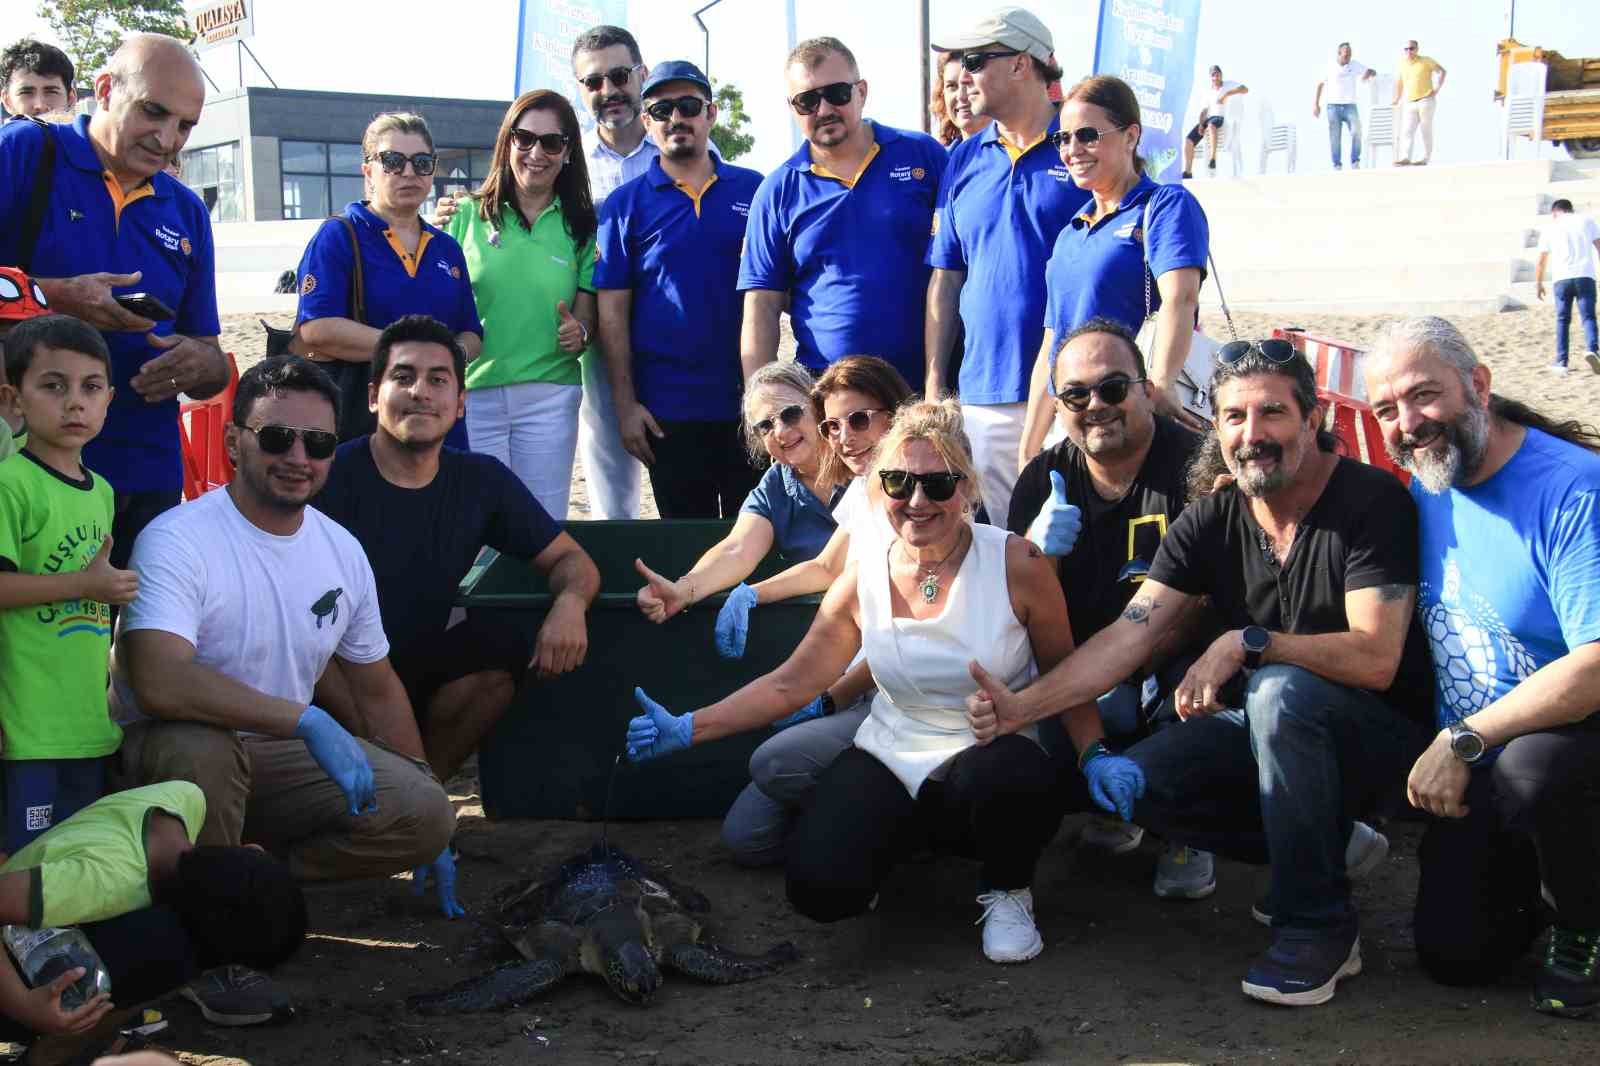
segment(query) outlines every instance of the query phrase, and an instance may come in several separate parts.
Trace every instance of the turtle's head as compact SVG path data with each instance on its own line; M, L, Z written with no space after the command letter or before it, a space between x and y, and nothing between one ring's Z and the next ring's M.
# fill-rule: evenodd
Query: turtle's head
M628 940L615 945L612 949L603 953L603 976L612 991L626 1002L636 1005L646 1004L661 985L661 976L655 960L643 944L637 940Z

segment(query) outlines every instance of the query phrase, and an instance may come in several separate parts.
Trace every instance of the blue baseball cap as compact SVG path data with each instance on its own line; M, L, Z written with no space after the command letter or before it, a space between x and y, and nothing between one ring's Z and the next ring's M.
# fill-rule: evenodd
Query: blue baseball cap
M641 96L649 96L655 88L665 83L676 81L686 81L699 86L709 99L713 94L709 81L699 68L689 61L679 60L670 60L658 64L651 68L649 75L641 90Z

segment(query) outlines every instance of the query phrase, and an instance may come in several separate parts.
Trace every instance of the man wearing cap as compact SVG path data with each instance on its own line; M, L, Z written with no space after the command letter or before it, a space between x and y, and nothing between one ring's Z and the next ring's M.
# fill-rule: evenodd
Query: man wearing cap
M863 118L868 87L850 50L836 38L820 37L801 42L787 58L786 75L790 105L807 144L763 181L752 205L737 286L744 294L741 355L745 376L777 357L780 312L789 311L800 363L815 372L847 355L872 354L888 360L919 391L925 376L924 312L930 269L923 264L940 184L949 158L944 148L927 134L892 128Z
M1396 78L1392 103L1398 107L1404 97L1400 143L1396 150L1395 166L1427 165L1431 159L1433 143L1433 122L1437 97L1446 79L1447 71L1430 57L1419 55L1417 40L1409 40L1404 47ZM1424 158L1419 161L1412 159L1414 141L1420 129Z
M928 289L925 336L928 396L934 397L957 385L986 509L997 518L1007 515L1026 412L1029 381L1042 341L1046 294L1045 267L1059 232L1090 197L1073 183L1050 140L1059 129L1058 113L1048 94L1048 84L1059 79L1050 31L1034 14L1015 6L997 10L933 47L958 59L973 113L993 119L985 130L952 150L926 261L933 269ZM958 384L947 375L958 326L965 326L965 346Z
M668 61L655 66L642 90L646 127L659 152L645 173L616 189L600 208L595 285L598 293L600 350L604 354L624 447L649 467L655 500L663 518L732 518L756 479L739 443L741 376L739 352L741 300L737 287L740 253L751 203L763 177L758 172L724 163L707 150L717 111L708 79L692 62Z

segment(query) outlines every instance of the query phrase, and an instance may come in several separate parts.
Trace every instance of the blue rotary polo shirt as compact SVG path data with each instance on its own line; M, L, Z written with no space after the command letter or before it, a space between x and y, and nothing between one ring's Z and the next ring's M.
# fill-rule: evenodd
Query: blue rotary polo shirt
M593 282L596 289L631 290L631 338L636 394L657 419L676 421L737 421L742 385L740 350L742 299L737 287L741 247L752 201L763 175L712 158L715 173L699 191L678 183L655 160L646 172L609 195L601 208Z
M967 272L960 296L960 316L966 334L958 387L962 401L973 404L1004 404L1026 401L1031 370L1042 343L1046 291L1045 265L1059 232L1090 197L1076 186L1048 138L1060 127L1056 114L1040 140L1021 150L1000 139L998 125L991 122L982 133L959 143L952 151L926 262L932 267Z
M1108 317L1137 332L1145 317L1144 259L1147 245L1151 270L1155 278L1176 268L1205 268L1209 238L1208 221L1197 199L1179 184L1158 184L1145 175L1124 197L1117 210L1091 227L1092 201L1061 230L1046 268L1047 300L1045 324L1058 339L1093 317ZM1161 302L1158 287L1151 282L1151 311L1158 309ZM1143 231L1146 202L1150 203L1148 236Z
M925 134L895 129L869 120L876 141L860 172L852 177L834 175L812 161L808 143L762 182L751 211L737 288L787 291L799 362L815 371L848 355L875 355L890 361L919 392L925 375L924 316L929 270L924 261L940 184L949 159L945 148Z
M37 277L60 278L99 272L143 274L136 284L117 288L117 293L148 292L176 311L176 320L157 323L152 333L216 338L221 333L216 303L213 237L207 209L193 191L163 172L125 194L102 165L88 136L88 116L80 116L74 123L41 127L32 121L16 120L0 125L0 263L17 263L21 255L17 246L45 136L55 137L57 150L50 200L31 264ZM102 432L84 447L83 462L121 492L181 492L182 482L177 400L148 404L130 384L142 365L162 354L139 332L103 333L111 354L114 395Z
M842 500L847 485L836 486L826 506L807 486L788 464L773 463L748 495L740 510L767 519L773 528L774 542L781 555L790 562L806 561L821 553L838 526L831 510Z

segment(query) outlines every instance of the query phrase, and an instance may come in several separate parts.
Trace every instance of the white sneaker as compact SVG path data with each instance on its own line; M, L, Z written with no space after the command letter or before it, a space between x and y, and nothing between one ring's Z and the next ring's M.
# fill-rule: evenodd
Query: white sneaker
M1550 372L1562 376L1566 376L1569 372L1569 367L1565 363L1553 362L1548 364L1546 369Z
M1584 357L1589 366L1595 373L1600 374L1600 353L1593 351L1587 353Z
M1170 843L1159 860L1153 884L1153 891L1159 898L1176 899L1200 899L1208 897L1215 891L1216 885L1214 855L1209 852Z
M983 924L983 948L987 959L997 963L1014 963L1028 961L1041 954L1043 943L1034 921L1031 889L1025 888L1011 891L992 890L977 897L976 901L985 909L976 924Z
M1115 855L1123 855L1139 849L1145 831L1140 827L1124 821L1120 817L1105 815L1093 815L1082 827L1079 840L1081 846Z

